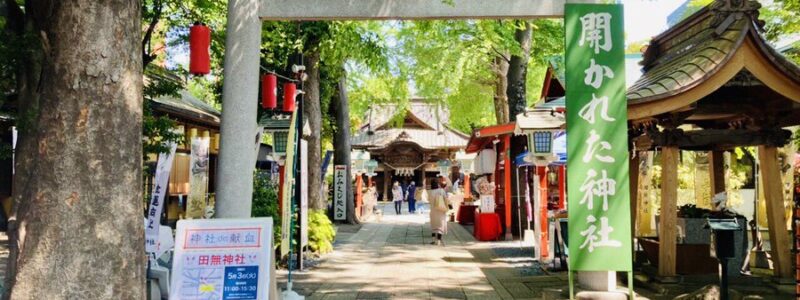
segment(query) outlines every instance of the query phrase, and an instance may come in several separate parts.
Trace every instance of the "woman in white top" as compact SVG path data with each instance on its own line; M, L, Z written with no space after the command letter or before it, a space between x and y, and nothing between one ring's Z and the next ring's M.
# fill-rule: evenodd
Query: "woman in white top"
M447 195L443 187L440 186L438 180L434 180L432 183L432 189L429 193L430 211L429 215L433 241L430 244L439 244L444 245L442 238L447 232L447 214L449 210L447 203Z
M404 198L403 188L399 185L399 182L395 181L392 190L392 197L395 209L397 215L401 215L402 202Z

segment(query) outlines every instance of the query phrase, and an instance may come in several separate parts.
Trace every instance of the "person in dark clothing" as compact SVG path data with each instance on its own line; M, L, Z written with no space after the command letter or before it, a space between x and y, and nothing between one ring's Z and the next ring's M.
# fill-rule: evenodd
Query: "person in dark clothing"
M407 193L406 197L408 202L408 206L409 212L413 214L414 213L416 212L416 202L415 195L416 187L414 181L411 181L407 188Z

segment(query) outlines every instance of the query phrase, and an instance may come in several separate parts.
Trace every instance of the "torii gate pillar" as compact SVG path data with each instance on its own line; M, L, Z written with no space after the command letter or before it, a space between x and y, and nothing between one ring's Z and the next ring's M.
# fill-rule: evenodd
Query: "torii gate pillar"
M222 218L249 218L251 214L253 183L253 176L260 139L260 135L257 126L258 85L261 36L261 21L258 16L259 0L229 0L225 43L223 99L222 107L220 148L216 186L216 216Z

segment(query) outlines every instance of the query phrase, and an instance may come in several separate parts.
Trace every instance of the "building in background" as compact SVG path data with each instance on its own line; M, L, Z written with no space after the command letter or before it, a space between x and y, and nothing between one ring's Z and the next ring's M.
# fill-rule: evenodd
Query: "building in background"
M380 194L384 201L392 181L399 181L404 184L414 180L420 193L430 187L430 182L440 173L436 163L443 160L450 161L455 159L456 153L466 147L468 136L448 126L450 115L447 109L419 98L413 98L405 108L398 105L373 105L367 112L367 120L358 130L352 138L352 150L363 150L369 152L371 158L379 162L376 172L377 176L373 178Z

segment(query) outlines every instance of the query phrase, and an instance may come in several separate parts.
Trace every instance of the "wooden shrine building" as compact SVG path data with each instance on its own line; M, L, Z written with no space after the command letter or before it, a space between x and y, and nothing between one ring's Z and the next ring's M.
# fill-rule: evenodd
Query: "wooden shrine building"
M800 125L800 68L783 57L764 40L758 14L759 3L755 1L717 0L653 39L644 54L642 63L644 74L627 92L630 142L637 151L660 150L662 168L658 274L667 277L676 275L676 226L679 150L704 151L710 154L712 195L725 190L722 153L743 146L757 146L760 171L767 203L769 234L776 278L790 278L794 268L790 254L790 238L785 213L786 209L778 157L778 148L790 142L791 133L786 127ZM638 174L638 155L633 155L631 163L631 174ZM638 177L631 176L631 195L637 195ZM632 201L632 211L636 213L636 201Z
M375 183L384 200L389 199L391 182L396 181L406 184L414 180L420 191L428 189L430 181L438 175L437 162L441 160L454 160L456 152L466 147L468 136L448 126L450 112L435 104L427 103L423 99L415 98L410 101L404 111L399 105L373 105L365 115L366 121L358 130L352 139L352 148L369 152L371 158L379 162L376 172Z

